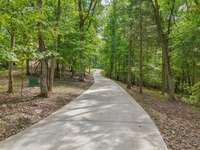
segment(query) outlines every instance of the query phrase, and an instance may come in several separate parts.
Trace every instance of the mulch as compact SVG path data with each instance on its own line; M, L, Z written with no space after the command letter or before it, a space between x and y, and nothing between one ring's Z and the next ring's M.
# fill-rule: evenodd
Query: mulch
M160 92L156 91L150 92L150 90L144 90L144 94L139 94L138 89L137 87L133 87L131 90L127 90L134 98L149 114L159 129L162 135L164 140L168 146L169 150L200 150L200 108L185 103L180 100L172 101L168 101L166 97L161 95ZM125 88L124 84L122 86Z
M1 141L17 133L34 124L48 116L63 106L67 104L74 99L91 86L93 82L93 78L91 76L87 76L86 82L80 82L74 79L68 78L61 80L56 80L53 93L50 94L49 98L42 98L37 95L41 92L40 91L39 87L25 87L23 91L23 96L21 97L19 90L15 91L15 95L10 95L5 92L0 92L0 141ZM15 87L15 89L19 89L19 87Z

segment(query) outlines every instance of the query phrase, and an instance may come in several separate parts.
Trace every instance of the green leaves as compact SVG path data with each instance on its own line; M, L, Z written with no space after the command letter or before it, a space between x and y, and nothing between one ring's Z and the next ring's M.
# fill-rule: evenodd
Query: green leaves
M18 62L18 59L16 54L12 51L11 51L0 49L0 61L4 61L9 62L9 61L14 62Z
M192 88L191 93L192 91L192 95L190 97L190 103L195 104L200 104L200 91L199 93L200 89L200 82L197 82Z

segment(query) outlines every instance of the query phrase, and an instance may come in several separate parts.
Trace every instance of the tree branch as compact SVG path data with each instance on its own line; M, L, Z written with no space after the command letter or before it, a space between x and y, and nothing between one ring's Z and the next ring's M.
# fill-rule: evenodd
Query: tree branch
M93 17L95 12L94 9L95 9L97 4L97 0L96 0L94 4L94 6L91 12L91 15L89 16ZM90 18L89 23L87 29L88 30L91 25L92 21L92 18Z
M91 0L90 3L86 16L84 18L84 22L89 16L93 16L95 7L96 7L97 1L98 0Z

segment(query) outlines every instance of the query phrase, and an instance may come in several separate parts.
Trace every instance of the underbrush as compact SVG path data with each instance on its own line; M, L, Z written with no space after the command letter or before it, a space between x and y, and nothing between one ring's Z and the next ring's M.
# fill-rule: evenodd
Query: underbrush
M136 101L140 104L151 117L152 118L159 129L165 142L170 150L200 150L200 109L198 106L189 104L184 102L180 99L178 99L174 101L169 101L166 96L161 94L161 91L152 89L144 88L144 90L143 95L139 93L138 87L134 86L130 89L127 89L125 84L118 82Z

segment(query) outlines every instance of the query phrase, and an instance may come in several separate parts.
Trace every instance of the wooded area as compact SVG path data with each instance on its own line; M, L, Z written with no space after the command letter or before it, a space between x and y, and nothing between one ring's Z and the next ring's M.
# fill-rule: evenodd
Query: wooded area
M25 120L28 125L33 124L42 119L70 101L88 88L94 82L91 73L93 68L97 68L102 69L102 74L107 77L112 79L123 85L128 92L139 102L155 121L169 147L176 150L191 149L197 150L200 146L199 110L200 100L200 0L0 0L0 134L0 141L18 132L26 127L22 122ZM23 119L19 118L17 123L11 121L18 120L12 116L17 113L22 114ZM29 119L23 117L29 112L30 108L30 116L36 117ZM15 126L17 131L11 131ZM184 129L181 133L179 129ZM180 140L184 139L185 143ZM39 109L40 113L36 113Z
M101 51L102 57L101 61L104 65L107 76L127 83L129 88L133 85L138 85L141 93L143 86L155 88L162 90L162 94L166 93L170 100L176 100L178 95L185 98L188 103L199 104L199 74L200 76L199 67L200 56L199 49L200 38L198 37L200 20L200 5L198 0L143 0L139 1L129 0L117 1L119 0L113 0L111 5L107 10L107 17L103 37L103 48Z
M200 31L199 28L200 19L199 15L200 9L198 0L167 0L163 1L155 0L143 0L141 1L127 0L107 2L102 2L97 0L91 1L55 0L47 1L39 0L35 1L23 0L8 1L1 1L0 30L0 46L1 50L0 55L2 69L8 69L8 93L13 93L13 69L17 67L21 69L23 80L26 74L41 74L40 77L41 96L48 97L48 92L52 91L54 75L61 76L62 72L65 68L70 68L73 77L75 72L79 73L79 80L84 81L84 73L93 66L101 66L109 77L126 82L129 88L134 84L139 85L141 94L143 86L151 87L161 89L163 93L167 93L170 100L176 99L175 93L186 97L189 102L198 104L200 95L199 94L199 44L200 42L198 36ZM35 66L34 72L30 72L30 63L34 62Z
M87 1L80 0L76 1L70 0L52 0L48 1L42 0L37 0L33 1L27 0L8 0L4 1L0 1L0 52L1 70L8 70L8 86L7 93L14 93L13 83L15 82L13 78L13 70L21 70L22 82L21 87L23 91L23 80L28 76L35 76L40 78L40 96L44 97L48 97L48 93L53 91L53 86L54 76L61 78L62 75L65 69L70 69L72 78L78 72L80 81L84 81L85 72L90 70L92 61L95 61L96 55L96 46L98 42L97 33L98 14L102 8L101 2L97 0Z

